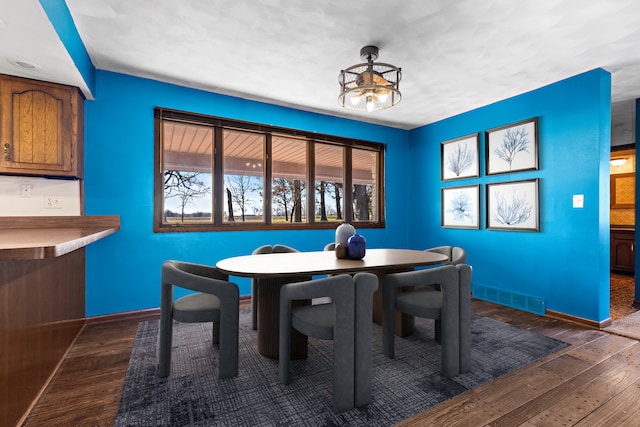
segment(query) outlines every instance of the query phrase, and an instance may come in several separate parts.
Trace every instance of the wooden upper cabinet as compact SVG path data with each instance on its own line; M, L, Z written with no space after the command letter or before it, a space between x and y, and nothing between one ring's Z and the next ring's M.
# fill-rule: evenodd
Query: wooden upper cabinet
M0 173L19 175L83 177L83 124L84 98L77 88L32 80L0 75Z

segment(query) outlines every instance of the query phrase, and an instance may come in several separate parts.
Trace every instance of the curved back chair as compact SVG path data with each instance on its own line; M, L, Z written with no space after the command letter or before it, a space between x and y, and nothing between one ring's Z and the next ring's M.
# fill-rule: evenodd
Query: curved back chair
M444 264L446 265L450 264L455 265L462 264L466 264L467 258L466 252L463 248L459 247L445 246L441 246L428 249L425 251L438 253L448 256L448 261Z
M354 277L347 275L337 275L317 280L286 284L281 288L280 301L280 327L279 372L282 383L289 384L290 358L289 349L292 328L307 336L333 341L333 411L340 412L367 404L371 401L371 373L372 369L371 342L371 327L373 293L377 287L377 277L369 273L359 273ZM317 298L330 297L333 302L292 308L292 301Z
M447 246L440 246L425 250L429 252L434 252L446 255L448 257L448 261L443 264L447 265L451 265L466 264L467 260L466 252L463 248L459 247ZM439 318L435 322L435 339L439 344L441 340L441 333L440 335L441 328ZM439 290L438 285L434 285L433 288Z
M449 377L470 371L471 334L470 329L470 297L471 267L465 264L456 265L449 265L428 269L390 274L384 277L382 288L382 307L383 353L390 358L394 358L394 309L418 317L435 319L440 322L442 374ZM424 285L439 285L439 290L419 288L396 293L397 288L415 287Z
M323 249L323 251L334 251L335 249L335 242L331 242L331 243L326 244Z
M212 343L219 343L218 378L229 378L238 375L239 296L239 290L237 285L228 281L228 276L220 272L214 267L197 264L168 260L163 263L161 278L161 302L159 360L159 376L168 377L171 365L171 353L173 320L189 323L213 322ZM196 293L190 294L173 301L173 290L174 286L196 291Z
M252 329L257 331L258 319L258 309L259 287L259 279L252 279L251 299L252 319ZM277 245L264 245L257 248L251 254L254 255L276 253L282 253L299 252L295 249L285 245L275 244Z

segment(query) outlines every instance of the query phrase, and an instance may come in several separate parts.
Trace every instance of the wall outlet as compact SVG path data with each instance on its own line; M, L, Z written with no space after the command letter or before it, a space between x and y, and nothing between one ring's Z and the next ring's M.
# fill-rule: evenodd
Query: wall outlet
M25 198L31 198L32 196L32 188L33 190L32 184L20 184L20 197Z
M45 200L44 207L46 209L61 209L62 207L61 198L58 196L45 196Z

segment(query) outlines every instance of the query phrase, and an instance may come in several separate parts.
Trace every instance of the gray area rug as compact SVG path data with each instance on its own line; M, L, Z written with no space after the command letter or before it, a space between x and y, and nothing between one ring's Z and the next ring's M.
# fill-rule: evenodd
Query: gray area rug
M396 338L395 359L391 360L381 354L381 327L373 324L373 402L366 406L337 414L332 411L331 342L309 338L309 354L307 360L292 361L291 383L285 387L278 380L278 361L269 359L257 353L257 333L250 328L250 311L244 308L240 314L239 377L221 380L217 378L217 348L211 344L211 324L174 324L172 368L169 378L160 379L157 375L158 321L141 322L138 329L114 426L388 426L426 410L450 398L565 347L566 343L484 317L472 315L472 372L451 378L440 376L440 348L433 340L433 320L416 319L416 331L410 338Z

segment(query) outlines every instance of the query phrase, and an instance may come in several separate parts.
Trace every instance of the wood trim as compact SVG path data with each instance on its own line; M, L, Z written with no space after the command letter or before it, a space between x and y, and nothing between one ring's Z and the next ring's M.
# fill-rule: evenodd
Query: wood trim
M67 228L90 227L106 227L110 228L115 227L120 228L120 216L54 216L17 216L15 217L0 217L0 229L21 229L44 228Z
M126 320L145 319L156 317L159 318L160 314L160 307L148 309L139 310L110 314L88 317L86 319L86 325L93 325L102 323L122 320Z
M563 313L550 310L545 310L545 316L551 317L572 322L595 329L602 329L606 327L611 325L612 321L610 318L600 322L590 320L575 316L570 315Z

